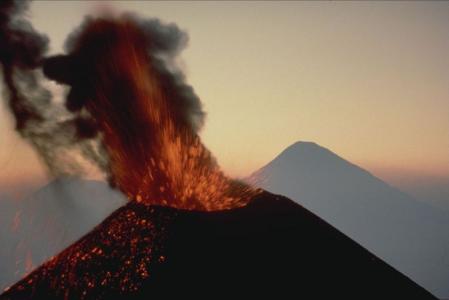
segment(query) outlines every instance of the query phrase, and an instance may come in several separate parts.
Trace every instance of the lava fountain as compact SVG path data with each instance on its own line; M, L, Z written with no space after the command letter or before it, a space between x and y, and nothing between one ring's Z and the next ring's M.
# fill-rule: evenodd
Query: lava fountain
M87 18L83 25L68 37L67 54L43 59L43 69L46 76L70 87L66 105L72 116L58 132L70 135L58 145L66 146L77 145L91 139L99 139L102 151L93 154L87 147L83 153L99 164L108 175L110 182L128 196L130 202L114 212L93 230L0 295L1 300L22 299L137 299L186 297L207 298L225 294L231 299L238 295L266 296L268 290L278 298L318 296L323 298L342 297L358 299L362 294L371 299L435 299L432 295L386 264L319 218L289 199L252 189L225 176L210 153L201 142L198 133L204 116L199 99L185 82L182 73L176 69L175 59L182 45L183 35L175 25L164 25L154 19L146 21L130 15ZM28 92L40 82L31 73L42 61L32 54L41 55L46 47L30 47L31 42L45 39L30 39L27 30L9 31L16 23L4 13L13 11L9 5L0 4L0 43L0 61L10 98L10 106L17 119L17 127L44 155L52 135L34 130L32 125L44 124L47 116L42 109L31 110L33 97L20 90L20 79L13 74L27 75ZM24 46L30 51L13 51Z
M54 129L65 138L59 147L72 147L93 138L100 141L102 151L95 153L87 150L81 153L89 156L107 175L111 184L123 192L131 202L113 214L90 233L40 267L11 288L4 296L25 294L24 298L32 298L36 289L51 291L58 298L101 298L104 290L125 292L134 291L151 275L151 268L164 263L164 250L165 228L176 214L174 209L205 211L225 210L245 206L259 191L225 176L212 155L201 142L198 132L203 122L204 114L199 99L184 81L184 75L176 67L175 58L186 42L185 35L174 25L165 25L156 19L144 20L132 15L106 16L86 19L82 25L70 35L66 44L66 54L43 58L44 46L31 65L24 65L20 56L12 56L14 43L13 18L8 18L3 27L8 45L6 55L0 56L9 90L10 105L17 120L18 130L26 129L22 135L30 141L49 164L55 150L51 143ZM45 108L36 102L29 90L21 90L23 76L16 76L14 72L32 76L33 87L39 88L39 78L35 71L42 66L44 76L70 87L65 106L72 116L64 121L64 126L53 126L49 132L43 124L54 116L44 112L51 104L46 93ZM20 29L24 41L32 41L28 36L37 36L32 32ZM33 114L23 114L31 106ZM164 205L167 210L153 209ZM33 52L25 52L32 58ZM35 126L40 126L36 135ZM12 6L4 6L12 11Z
M176 87L177 82L161 69L164 63L163 58L149 54L148 48L157 41L148 40L138 21L129 15L117 18L107 17L87 21L82 28L71 41L68 55L49 58L44 65L44 72L48 77L72 86L68 98L68 105L72 110L83 111L89 115L89 122L83 124L85 132L98 132L106 149L109 160L110 181L130 199L147 204L168 205L176 208L202 210L218 210L243 206L253 191L249 188L232 181L222 173L212 155L201 142L196 132L203 114L201 109L179 98L171 89Z
M185 83L184 75L177 65L177 55L187 44L187 35L174 24L163 24L157 19L143 19L131 14L112 16L87 17L80 27L70 34L66 42L66 54L45 58L49 39L44 35L37 33L26 19L27 2L7 0L0 3L0 59L8 105L15 118L17 132L30 142L52 175L69 174L76 169L76 160L68 157L75 150L88 161L95 163L109 179L110 183L122 191L129 199L149 204L167 205L178 208L210 211L238 207L245 204L247 196L254 192L247 187L225 177L210 153L201 142L198 133L204 118L201 102L194 92L192 87ZM50 91L44 88L42 70L45 76L69 87L65 110L56 107Z

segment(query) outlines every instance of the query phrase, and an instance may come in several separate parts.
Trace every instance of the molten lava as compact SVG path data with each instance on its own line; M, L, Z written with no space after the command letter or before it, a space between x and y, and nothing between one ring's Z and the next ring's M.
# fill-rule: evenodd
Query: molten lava
M159 39L165 34L146 35L143 23L133 17L89 19L69 40L68 55L50 58L45 62L44 72L47 76L70 86L67 108L73 112L79 140L100 136L108 158L107 168L111 182L127 195L131 201L116 211L88 234L34 271L2 294L0 299L122 299L175 298L166 295L184 294L211 298L229 290L234 298L244 289L247 294L267 296L267 291L300 296L310 294L323 298L338 297L354 298L364 295L371 299L402 298L435 299L431 295L302 207L287 199L255 190L226 178L207 149L202 144L197 134L198 125L192 112L202 113L197 103L188 101L189 88L178 82L180 76L172 76L164 60L171 42ZM153 33L169 32L174 28L151 22ZM0 51L0 62L9 67L13 65ZM21 97L13 97L14 103L22 104ZM152 48L165 49L161 52L148 51ZM9 89L14 92L14 82L10 81ZM6 51L8 59L15 51ZM25 35L24 41L33 41ZM26 265L33 266L30 258ZM29 71L32 64L22 71ZM2 24L0 8L0 29Z
M228 178L222 173L212 155L201 142L196 130L194 122L187 117L182 104L171 98L172 94L166 81L167 77L158 67L162 60L148 54L146 37L133 18L123 17L119 18L102 18L89 21L73 41L68 55L49 58L44 67L46 76L71 86L67 106L84 118L78 129L81 136L94 136L99 134L108 156L108 165L111 182L131 200L129 204L111 216L91 233L46 263L8 292L32 295L35 288L54 291L57 298L105 298L104 291L134 292L152 274L150 269L165 262L163 247L165 225L177 214L172 210L167 214L153 213L152 205L167 206L179 209L208 211L229 209L244 206L258 191ZM95 274L87 271L95 269Z
M171 98L170 86L166 84L164 75L157 69L162 60L149 54L146 47L147 42L143 32L132 18L123 17L118 19L104 18L90 21L72 44L72 51L64 58L57 57L48 63L45 70L48 76L71 85L68 106L74 103L85 108L93 120L94 126L100 132L109 157L109 170L112 182L130 199L148 204L167 205L181 209L212 210L228 209L245 205L249 196L253 195L254 191L247 187L232 181L224 176L210 153L202 144L191 121L184 114L182 104ZM57 67L59 59L66 68L71 68L71 74L61 76Z

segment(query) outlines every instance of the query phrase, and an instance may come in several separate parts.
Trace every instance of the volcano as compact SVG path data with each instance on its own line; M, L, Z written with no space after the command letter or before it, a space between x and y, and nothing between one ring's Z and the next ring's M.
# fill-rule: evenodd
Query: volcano
M14 200L0 196L0 246L0 262L1 267L0 278L0 290L14 283L35 267L41 264L67 247L90 231L93 227L97 225L111 213L126 202L123 195L112 189L104 182L88 180L82 180L75 178L58 178L24 199Z
M9 95L9 107L15 118L17 131L30 141L50 170L57 173L60 165L71 167L69 154L74 152L96 166L114 187L126 196L128 203L113 213L89 233L38 268L4 293L0 299L127 299L170 298L178 295L194 298L236 297L244 294L251 297L272 294L277 298L289 296L323 298L330 297L375 299L394 298L434 299L432 295L386 264L304 208L285 198L268 193L228 178L221 170L213 155L201 141L199 134L205 115L202 104L177 64L179 52L187 45L187 36L174 24L165 24L157 19L143 19L133 14L109 15L87 18L66 40L65 53L44 58L47 40L31 30L27 23L16 22L17 16L24 18L24 9L9 2L0 11L7 16L1 23L2 45L7 50L0 53L0 61ZM50 102L47 92L35 93L35 87L41 83L35 68L41 68L44 76L69 88L65 101L66 119L48 113Z
M449 262L447 254L449 250L449 236L443 228L449 228L449 216L447 212L418 201L329 150L312 142L297 142L288 147L270 162L251 176L250 181L271 192L284 195L313 212L364 247L438 296L446 298L449 293L448 281L449 275Z
M203 212L148 205L134 201L118 209L92 231L7 290L0 299L143 299L175 296L207 298L224 295L233 296L242 295L261 296L272 295L278 297L312 298L403 299L435 299L431 294L304 208L284 197L262 192L252 198L246 206L227 210Z

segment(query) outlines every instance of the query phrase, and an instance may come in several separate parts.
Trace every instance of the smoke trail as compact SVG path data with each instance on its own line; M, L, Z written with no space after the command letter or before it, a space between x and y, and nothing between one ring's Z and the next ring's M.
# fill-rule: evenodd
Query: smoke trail
M139 41L139 46L143 48L150 58L151 65L158 77L158 81L165 93L168 105L174 114L173 119L181 126L187 126L196 132L203 126L205 113L202 109L202 103L191 86L186 83L185 76L178 66L176 60L181 51L188 45L188 35L175 24L164 24L157 18L140 18L133 14L128 13L121 16L120 19L126 20L135 25L137 30L141 32L143 39ZM45 75L57 81L71 86L71 90L67 98L67 108L71 111L78 111L82 109L93 92L92 83L94 79L89 79L90 74L97 74L95 64L92 58L105 55L109 51L108 47L117 37L110 30L110 22L114 22L113 18L109 16L96 19L87 16L82 25L72 32L66 40L65 47L68 54L51 57L46 60L44 66ZM96 33L92 32L94 26L98 26ZM94 35L97 40L92 39Z
M15 0L0 1L0 62L5 88L5 97L15 120L15 126L18 133L29 142L47 167L51 175L56 176L69 173L80 173L82 168L74 153L78 152L87 159L95 161L100 168L105 168L107 163L101 154L102 150L99 144L86 138L95 136L89 128L89 120L81 115L71 115L63 108L52 102L52 93L42 85L43 77L40 68L45 54L48 48L48 38L44 35L37 32L25 17L30 2Z
M157 19L144 19L130 13L117 16L86 17L83 23L68 36L65 45L66 54L44 58L48 40L45 36L38 34L23 17L27 6L21 2L2 2L0 38L2 50L0 59L9 96L9 104L17 122L17 129L22 136L30 141L53 174L80 172L80 166L76 158L81 156L97 165L107 176L111 184L116 186L131 199L154 204L170 205L182 208L212 210L244 205L250 189L228 179L221 171L212 155L201 142L198 133L204 122L205 114L200 100L191 86L186 83L185 75L177 64L178 56L188 43L188 36L174 24L165 24ZM69 87L64 109L51 102L51 93L42 87L41 67L45 76Z
M42 105L46 105L50 99L48 91L37 88L37 76L33 72L39 65L43 55L47 49L48 39L35 31L29 22L25 21L22 17L28 6L28 2L10 1L1 1L0 6L0 59L5 83L9 93L9 105L15 117L17 130L23 135L27 136L27 123L42 122L44 118L43 114L38 107L33 105L27 101L26 96L22 94L22 89L26 89L37 91L35 96Z
M75 113L86 112L90 117L90 123L84 130L90 133L98 131L108 155L110 181L130 198L152 204L169 205L182 208L210 210L240 206L247 199L242 195L248 191L245 187L236 185L222 173L214 158L201 142L197 133L203 124L205 116L200 99L186 82L184 74L177 65L177 57L188 42L188 36L174 24L164 24L157 19L142 19L130 13L117 16L88 17L68 38L65 45L67 54L50 57L44 61L44 72L46 76L71 87L66 100L67 109Z

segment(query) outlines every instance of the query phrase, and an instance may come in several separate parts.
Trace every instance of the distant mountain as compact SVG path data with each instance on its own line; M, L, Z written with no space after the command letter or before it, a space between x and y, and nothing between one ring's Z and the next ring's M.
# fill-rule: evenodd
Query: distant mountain
M0 300L31 299L176 299L213 299L217 298L282 299L437 299L431 294L303 207L284 197L263 192L254 196L246 206L233 209L207 212L177 209L159 206L149 206L133 200L114 212L92 231L2 294Z
M399 184L398 187L414 196L417 200L423 201L439 209L449 211L449 177L439 179L435 180L429 180L429 182L423 182L424 180L420 182L406 183Z
M119 193L110 189L106 183L95 181L90 181L72 178L63 178L52 182L29 197L22 200L13 200L4 196L0 198L0 262L1 266L0 279L0 290L20 279L25 274L65 248L85 234L106 217L113 211L125 203L124 197Z
M271 192L287 196L319 216L427 289L440 297L449 296L449 213L417 201L409 196L383 182L366 171L314 143L308 142L299 142L290 146L268 164L251 175L248 181Z

